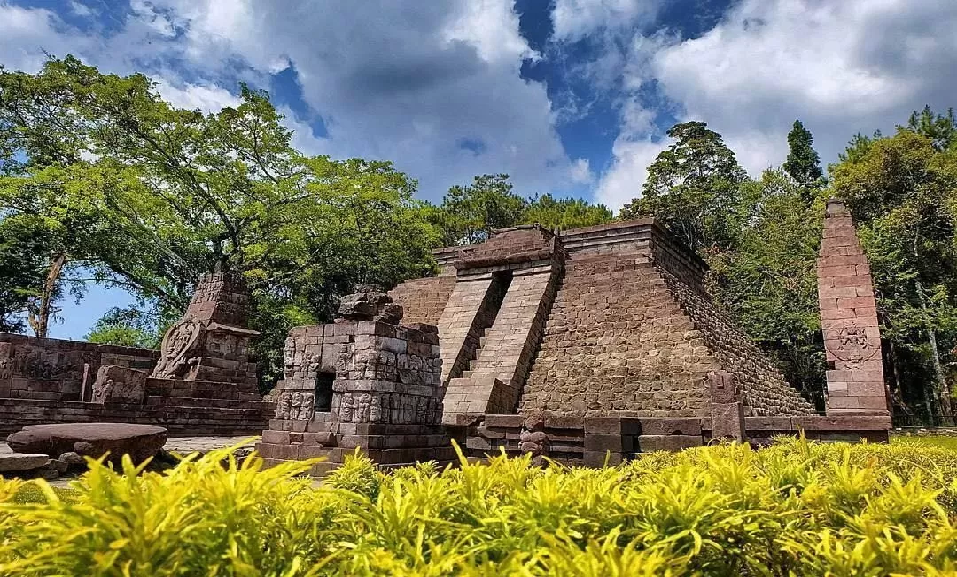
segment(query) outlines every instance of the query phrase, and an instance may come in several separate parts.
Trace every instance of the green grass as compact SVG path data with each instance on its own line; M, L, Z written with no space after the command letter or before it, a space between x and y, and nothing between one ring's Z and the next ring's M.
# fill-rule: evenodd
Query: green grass
M891 438L891 443L895 445L901 445L923 447L931 447L957 451L957 437L953 436L939 435L896 435Z
M40 503L46 502L47 498L40 486L35 483L29 482L22 485L12 497L12 502L17 504ZM57 494L60 499L67 500L74 500L77 496L77 491L69 488L51 487L52 490Z

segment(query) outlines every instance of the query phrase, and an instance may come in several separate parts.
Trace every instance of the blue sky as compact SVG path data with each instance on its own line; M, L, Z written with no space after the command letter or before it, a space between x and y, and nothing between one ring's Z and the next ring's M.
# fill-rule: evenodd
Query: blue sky
M212 111L235 103L240 81L268 91L295 133L295 145L308 153L388 159L418 180L421 197L437 201L448 187L485 172L509 172L518 192L580 196L616 208L635 197L656 154L669 144L663 133L676 121L701 120L720 132L752 175L784 161L788 128L799 117L812 132L824 162L833 161L853 133L889 129L926 104L941 109L952 106L957 80L957 2L950 0L365 0L0 0L0 64L12 69L37 70L47 54L75 54L109 73L145 72L154 78L161 94L176 105ZM78 339L107 308L131 302L126 293L94 287L80 304L64 303L64 323L55 327L54 336Z

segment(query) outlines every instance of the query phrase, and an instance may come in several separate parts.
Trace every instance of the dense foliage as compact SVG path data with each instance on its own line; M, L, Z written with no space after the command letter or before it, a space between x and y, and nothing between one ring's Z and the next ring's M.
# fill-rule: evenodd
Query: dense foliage
M549 230L559 230L596 225L611 222L614 214L602 204L593 205L581 199L563 198L557 199L550 194L538 195L528 198L515 193L507 174L475 176L472 184L462 186L458 185L451 187L433 214L433 219L442 231L444 244L448 246L481 242L487 239L493 230L525 224L538 224Z
M258 459L221 468L222 452L187 461L165 474L135 472L129 464L124 476L97 465L66 495L41 484L46 498L25 504L13 496L23 489L17 481L0 482L0 575L252 575L543 575L835 575L942 574L957 568L957 452L909 445L821 444L790 440L757 452L738 444L689 450L679 454L654 453L618 467L601 469L534 468L527 459L494 458L490 464L467 464L441 471L427 463L383 476L365 459L353 459L319 486L292 476L310 465L297 462L261 472Z

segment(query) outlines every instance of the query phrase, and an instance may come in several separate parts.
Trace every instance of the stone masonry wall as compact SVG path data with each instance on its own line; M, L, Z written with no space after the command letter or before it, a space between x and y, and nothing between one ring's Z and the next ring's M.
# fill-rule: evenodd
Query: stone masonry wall
M0 438L25 426L50 423L127 422L165 426L173 435L249 435L258 433L273 413L274 403L263 402L258 393L245 391L227 383L157 379L147 379L146 375L157 362L159 351L54 339L39 339L22 335L0 334ZM120 367L140 371L146 383L139 403L123 399L92 403L95 381L99 368Z
M494 320L484 337L485 345L477 352L477 356L463 376L449 380L443 422L453 424L472 415L491 413L513 413L516 409L521 388L525 381L531 361L537 350L545 323L553 302L562 268L556 263L551 262L538 267L516 271Z
M568 254L565 276L546 328L540 352L535 360L521 400L521 412L549 411L596 416L609 414L654 417L708 416L711 410L709 375L722 370L730 373L750 415L807 414L813 408L791 388L763 353L716 309L703 289L702 278L706 268L702 260L673 243L651 220L569 231L564 238Z
M828 391L827 402L828 414L845 413L867 413L888 414L888 403L883 378L883 361L875 295L868 262L857 237L851 216L842 202L832 198L827 204L818 269L818 287L822 328L828 365L827 376Z
M788 384L766 356L746 335L734 326L726 316L719 312L709 298L669 273L661 270L661 274L684 311L691 319L704 341L718 360L724 370L733 375L745 407L745 414L749 416L778 415L796 415L813 413L813 407Z
M0 334L0 398L64 401L80 401L89 399L91 388L99 367L103 365L115 365L148 371L156 364L159 352L151 350L55 339L39 339L22 335Z
M565 264L565 275L546 325L540 351L534 361L521 398L520 411L527 414L541 411L592 416L609 415L703 417L710 413L707 373L720 369L720 364L709 353L702 336L678 306L665 283L651 263L645 243L645 251L635 250L627 254L617 251L611 254L571 254Z
M441 350L442 366L442 383L447 383L452 378L460 376L474 358L483 331L493 323L503 288L503 280L488 274L474 279L463 279L456 283L441 317L437 325L441 341L444 345Z
M398 304L402 306L404 311L403 319L406 324L419 323L437 325L456 284L456 278L453 274L412 280L401 283L389 292L389 296Z

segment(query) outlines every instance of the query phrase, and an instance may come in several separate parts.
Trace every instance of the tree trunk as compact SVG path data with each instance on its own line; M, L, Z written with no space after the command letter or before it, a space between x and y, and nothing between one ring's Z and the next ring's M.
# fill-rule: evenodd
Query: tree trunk
M68 256L64 253L59 253L51 259L49 270L40 295L39 304L36 309L29 312L28 321L37 338L44 338L48 337L49 322L53 309L53 303L55 298L60 276Z
M935 329L931 328L922 284L919 280L915 280L915 282L925 320L929 326L927 328L928 340L931 350L931 358L934 369L936 380L935 392L941 415L942 416L946 415L948 419L953 416L951 397L951 392L941 363Z

